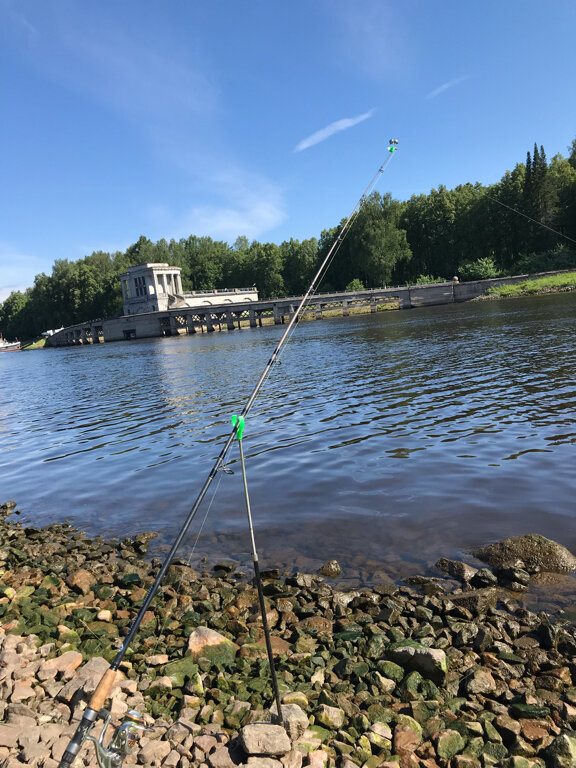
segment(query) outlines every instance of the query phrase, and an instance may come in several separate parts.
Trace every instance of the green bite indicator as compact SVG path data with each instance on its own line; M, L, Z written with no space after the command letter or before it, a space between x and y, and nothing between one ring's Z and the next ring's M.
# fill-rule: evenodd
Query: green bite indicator
M238 440L242 440L245 423L245 417L234 414L231 418L231 422L234 427L236 427L236 436Z

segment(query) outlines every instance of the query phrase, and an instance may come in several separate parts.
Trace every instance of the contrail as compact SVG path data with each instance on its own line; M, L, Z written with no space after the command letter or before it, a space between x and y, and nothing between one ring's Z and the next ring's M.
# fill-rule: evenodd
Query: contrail
M464 75L466 76L461 76L445 83L437 88L426 95L425 99L430 99L434 98L449 89L459 84L468 79L469 79L469 75Z
M371 109L370 111L353 118L345 118L334 122L301 141L295 148L293 152L299 152L304 150L325 140L336 133L346 130L370 118L375 110Z

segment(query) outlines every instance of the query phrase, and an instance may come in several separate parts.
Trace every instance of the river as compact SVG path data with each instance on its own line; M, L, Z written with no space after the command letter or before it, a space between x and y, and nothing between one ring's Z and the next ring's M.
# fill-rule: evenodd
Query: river
M344 583L352 586L423 573L436 574L433 564L442 555L480 565L468 552L475 546L521 533L541 533L576 551L576 293L529 298L478 302L300 323L247 420L244 439L249 487L262 566L311 571L334 557L342 564ZM158 529L157 549L165 549L202 485L230 429L230 415L240 411L283 329L272 326L257 329L0 355L0 501L15 499L26 523L37 525L68 519L91 535L123 536ZM249 565L249 542L236 446L227 463L233 474L219 472L182 548L182 557L232 560ZM569 608L576 595L576 579L564 576L556 584L531 590L531 604Z

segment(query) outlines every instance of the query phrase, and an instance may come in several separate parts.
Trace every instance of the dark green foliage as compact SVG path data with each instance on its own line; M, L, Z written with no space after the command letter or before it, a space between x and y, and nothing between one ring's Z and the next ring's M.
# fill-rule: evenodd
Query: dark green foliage
M541 272L557 270L572 270L576 269L576 245L572 248L562 245L550 250L539 253L528 254L520 259L517 263L516 273L520 274L533 274Z
M356 278L346 285L345 291L350 292L357 291L361 291L365 290L365 287L361 280Z
M305 293L314 275L318 250L318 241L314 238L302 242L293 239L283 242L280 247L283 263L284 286L287 295L299 296Z
M412 257L406 238L406 233L400 224L402 204L393 200L389 194L383 196L374 192L363 204L340 247L336 251L328 275L331 286L341 291L352 281L357 279L367 288L380 287L390 282L395 269ZM340 226L323 232L319 244L319 260L325 258L333 244L342 226L342 221ZM326 290L326 284L322 284L321 290Z
M443 282L446 280L441 277L434 277L430 275L418 275L414 282L415 285L426 285L439 282Z
M472 262L466 262L461 265L459 271L459 279L466 281L479 280L499 277L501 273L491 258L485 257Z
M544 147L535 145L532 153L528 152L526 162L505 173L500 182L488 187L467 184L451 190L441 187L427 195L413 196L404 206L401 222L406 231L413 258L400 270L395 270L394 279L400 282L414 282L419 274L450 279L456 273L462 278L462 270L470 274L469 265L476 263L487 265L491 259L498 273L515 274L525 272L527 254L540 254L539 272L561 268L553 257L556 247L567 243L566 237L576 240L576 140L568 160L557 154L548 164Z

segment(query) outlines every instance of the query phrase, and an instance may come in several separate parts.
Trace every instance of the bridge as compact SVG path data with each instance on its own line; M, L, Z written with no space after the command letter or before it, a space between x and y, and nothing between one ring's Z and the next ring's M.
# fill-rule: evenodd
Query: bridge
M69 346L135 339L238 329L245 327L261 327L265 324L283 324L290 320L303 297L284 297L271 300L259 300L234 303L179 307L158 311L87 321L60 330L46 341L51 346ZM317 320L337 314L345 317L354 312L376 312L389 309L405 309L466 301L484 294L489 286L512 283L553 273L543 273L539 275L523 275L461 283L457 280L424 285L404 286L357 291L316 294L308 300L303 317Z

